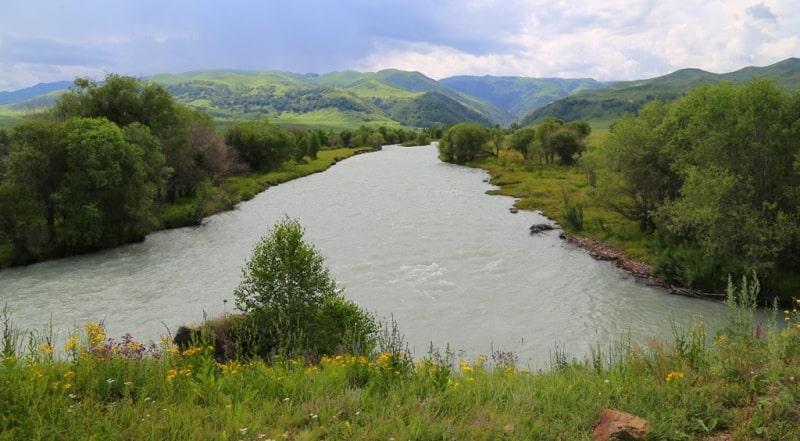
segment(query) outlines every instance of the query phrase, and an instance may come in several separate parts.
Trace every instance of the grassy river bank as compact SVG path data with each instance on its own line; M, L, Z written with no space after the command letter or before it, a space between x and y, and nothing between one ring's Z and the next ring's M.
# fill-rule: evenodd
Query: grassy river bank
M654 339L645 347L634 346L623 337L613 345L598 345L586 360L578 360L554 347L549 368L533 373L516 364L512 354L497 353L466 360L446 351L433 350L420 360L408 358L395 343L374 354L325 357L317 363L280 359L269 365L261 361L217 363L209 346L179 351L168 337L159 343L142 344L129 335L108 336L98 323L73 330L63 347L55 347L52 333L45 331L24 336L14 331L12 317L5 313L0 375L0 440L39 439L80 440L152 440L175 439L218 440L279 440L346 439L375 440L508 439L591 440L594 426L602 409L615 409L647 419L650 429L645 439L747 440L751 439L800 440L798 413L800 406L800 322L797 309L778 314L778 322L751 329L752 308L731 303L728 326L716 335L707 335L703 323L675 324L672 338Z
M800 440L800 315L795 308L777 312L774 322L752 327L755 287L745 281L729 288L729 323L714 335L708 335L703 323L684 323L676 318L672 335L653 339L645 346L634 345L622 335L616 343L600 342L586 359L577 359L554 346L548 368L533 372L517 364L513 354L497 352L467 360L440 347L418 360L407 356L397 338L375 353L326 357L313 363L300 359L280 359L270 364L260 361L216 362L211 347L195 347L181 351L167 338L157 343L138 342L132 335L108 336L102 325L90 323L72 331L65 344L57 344L52 329L23 335L14 330L12 312L3 313L0 370L0 440L37 439L157 440L170 439L224 440L384 440L501 439L590 440L602 410L614 409L643 417L650 427L644 439L682 440ZM490 170L496 184L504 181L528 189L531 197L520 200L519 208L539 207L548 216L557 218L565 196L576 202L582 188L577 172L541 169L540 176L551 174L552 183L534 186L514 172ZM271 178L251 177L233 185L245 198L274 183ZM616 220L587 212L583 222L596 223L601 232Z

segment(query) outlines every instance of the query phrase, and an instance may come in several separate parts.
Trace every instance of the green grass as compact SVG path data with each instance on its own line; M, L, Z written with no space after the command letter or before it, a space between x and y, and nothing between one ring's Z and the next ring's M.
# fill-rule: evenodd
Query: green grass
M489 194L505 195L520 199L514 206L522 210L539 211L547 217L555 221L568 232L585 237L602 240L611 246L622 249L628 258L651 262L653 257L650 251L652 238L648 235L641 232L637 223L624 218L619 214L592 202L588 194L588 183L586 175L579 166L568 167L544 164L537 160L525 160L519 152L504 149L498 158L490 157L478 160L469 165L487 170L491 177L491 183L501 188L494 190L489 190ZM570 205L581 204L583 211L583 229L577 232L565 219L565 194ZM600 129L593 133L590 143L598 142L607 133L607 129Z
M286 112L276 116L270 117L270 121L278 125L285 127L297 126L309 128L316 128L326 130L333 130L356 129L362 125L369 126L403 127L398 122L383 116L375 114L367 114L360 112L349 112L328 108L299 114Z
M107 336L101 325L91 324L70 333L64 343L54 344L52 329L21 339L6 314L0 371L0 440L37 439L82 440L88 439L299 440L328 439L368 440L499 439L591 440L599 413L608 407L645 418L653 428L646 439L679 440L683 439L788 440L800 439L797 411L800 406L800 334L797 311L786 311L787 326L772 325L755 334L749 328L752 308L733 307L729 326L717 336L707 336L702 322L676 326L672 339L655 340L641 348L623 340L607 347L599 347L583 360L553 349L549 368L530 373L505 353L467 360L434 351L416 360L393 350L362 356L346 355L324 358L317 364L291 360L216 363L205 345L180 352L167 339L155 345L143 345L129 337Z

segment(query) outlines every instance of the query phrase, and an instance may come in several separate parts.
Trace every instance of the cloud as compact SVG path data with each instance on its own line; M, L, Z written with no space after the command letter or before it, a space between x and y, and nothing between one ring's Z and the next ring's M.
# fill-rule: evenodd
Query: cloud
M324 73L350 69L374 71L386 68L418 71L435 78L461 74L551 77L588 77L604 80L638 79L661 75L687 66L725 73L749 65L767 65L800 54L800 17L792 0L768 0L756 4L751 0L614 0L574 2L559 0L386 0L379 2L364 0L268 2L256 0L231 0L227 2L192 2L188 0L116 2L97 0L31 0L24 2L6 2L0 15L0 89L20 88L41 81L65 80L65 74L102 75L107 71L140 76L213 68Z
M777 22L777 18L772 12L769 7L765 6L763 2L756 5L751 6L746 9L746 13L752 17L759 20L764 20L768 21Z

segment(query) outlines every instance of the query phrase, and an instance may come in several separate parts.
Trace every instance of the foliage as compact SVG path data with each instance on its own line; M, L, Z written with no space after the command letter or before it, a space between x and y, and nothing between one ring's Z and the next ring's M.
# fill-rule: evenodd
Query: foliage
M666 114L666 107L659 103L651 103L641 109L638 117L628 116L622 117L611 125L609 134L596 149L584 158L583 164L588 173L592 176L593 196L595 201L630 220L638 222L642 231L652 230L655 226L654 210L666 200L677 196L678 178L670 168L669 161L653 132L662 122Z
M234 123L226 130L225 141L237 151L240 158L254 170L264 172L274 170L291 157L294 146L293 139L283 130L266 120L248 121Z
M741 85L725 83L697 87L685 97L667 106L652 104L643 108L638 117L624 117L613 124L609 136L588 163L595 185L595 200L632 220L636 220L644 231L655 231L657 254L655 271L671 282L719 292L724 288L728 276L740 277L754 271L764 283L766 293L774 294L775 276L785 271L799 271L797 213L800 179L793 165L800 150L797 134L800 111L800 95L786 93L772 80L755 80Z
M482 125L475 123L460 123L449 128L444 134L439 143L439 149L441 158L448 162L464 163L475 159L480 156L488 153L488 149L487 142L491 136L488 128Z
M235 290L236 306L246 315L240 333L247 333L248 337L245 341L247 355L267 356L277 354L286 355L299 350L331 355L343 350L352 350L355 344L368 349L374 339L375 323L370 314L345 299L325 266L323 257L314 247L303 240L304 230L297 221L286 218L277 224L254 248L252 256L243 269L243 280Z
M800 91L800 58L790 58L772 65L764 67L751 67L728 73L717 74L695 69L682 69L672 73L654 78L610 83L596 89L582 90L546 105L533 109L518 121L522 125L536 124L549 116L569 121L578 119L590 121L595 125L610 122L627 115L636 115L643 106L651 102L666 103L678 100L699 85L724 82L745 83L756 78L774 78L784 89L792 91Z
M526 158L530 158L536 152L537 144L535 144L536 140L536 127L532 126L527 126L516 130L508 136L508 143L510 148L519 152Z
M220 166L221 159L214 161L208 158L224 158L229 162L227 147L213 134L213 122L207 115L177 103L164 87L132 77L109 73L101 84L86 78L76 78L74 87L59 97L48 113L51 118L61 121L81 117L105 118L122 128L134 123L147 127L151 135L158 139L167 166L172 170L166 188L168 199L193 195L197 187L205 180L227 172L231 165Z
M0 185L0 198L7 209L0 213L0 227L12 243L12 262L23 263L44 256L63 256L113 246L140 239L155 226L154 201L164 187L168 173L159 143L144 126L134 123L122 128L103 118L72 118L63 123L45 119L26 120L17 125L12 133L11 151L5 161L7 170Z

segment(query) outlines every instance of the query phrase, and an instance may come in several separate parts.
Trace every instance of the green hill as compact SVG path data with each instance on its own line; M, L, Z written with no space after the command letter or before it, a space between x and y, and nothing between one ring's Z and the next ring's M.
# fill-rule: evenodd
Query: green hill
M448 125L463 122L476 122L486 125L491 125L492 121L486 116L438 92L427 92L422 95L398 104L392 108L391 117L407 126L420 127L426 127L434 125Z
M576 79L509 77L480 76L456 76L441 79L440 82L461 92L484 100L517 118L545 105L579 91L583 90L601 88L602 84L592 79Z
M653 100L670 101L680 97L697 84L727 80L741 82L757 77L772 76L789 90L800 90L800 59L792 58L767 67L749 67L725 74L716 74L697 69L684 69L657 78L604 84L591 79L574 79L477 76L454 76L437 81L420 73L390 69L366 73L350 71L303 75L280 71L204 70L175 74L156 75L147 79L162 85L174 95L177 101L207 112L222 123L235 119L250 119L266 117L277 124L337 128L356 128L362 125L388 125L418 127L433 123L454 123L468 121L505 126L516 120L522 125L532 124L547 116L553 116L566 120L583 119L598 123L609 122L626 113L636 113L642 105ZM22 117L51 105L70 83L63 82L40 85L14 92L2 92L0 110L0 126L8 126Z
M520 119L520 125L530 125L550 116L567 121L578 119L597 122L609 122L625 114L635 114L642 105L655 100L666 102L674 100L684 95L692 88L704 83L714 83L722 81L745 82L755 78L772 77L790 91L800 91L800 58L790 58L781 62L765 67L747 67L731 73L717 74L697 69L682 69L667 75L645 80L618 82L610 84L598 89L581 91L570 96L556 101L529 113Z

